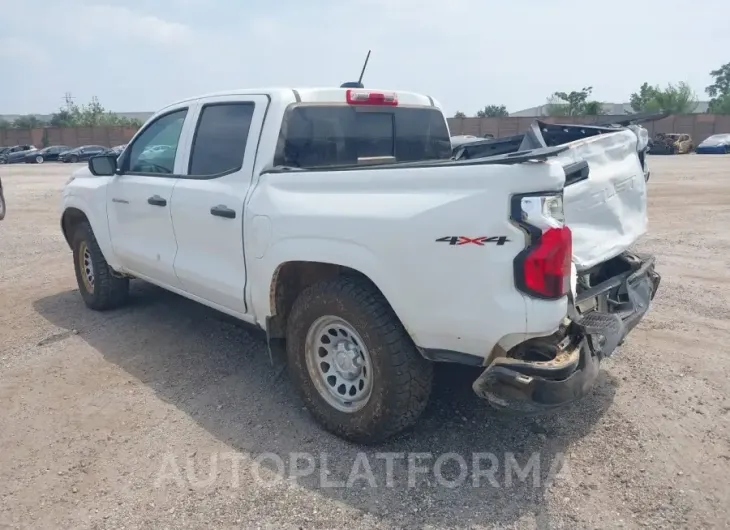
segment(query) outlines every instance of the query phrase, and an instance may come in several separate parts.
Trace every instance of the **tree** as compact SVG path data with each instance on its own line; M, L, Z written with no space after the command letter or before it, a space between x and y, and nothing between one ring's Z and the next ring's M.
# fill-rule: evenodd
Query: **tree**
M638 93L633 93L630 100L632 109L636 112L658 112L662 111L674 114L684 114L693 112L697 107L698 102L696 95L688 83L680 82L675 85L670 83L663 89L658 86L652 86L645 82L640 88Z
M506 117L509 115L507 110L504 105L488 105L476 113L476 117L480 118L491 117Z
M4 119L0 119L0 130L8 129L12 127L12 124L8 121Z
M711 71L710 74L714 79L714 83L705 88L706 93L711 97L709 104L708 112L722 114L730 114L730 62L721 66L719 69Z
M649 109L655 104L657 93L657 89L646 82L644 82L641 86L638 93L632 93L630 97L630 104L633 111L638 113L641 112L645 112L651 110L659 110L657 109Z
M78 105L72 102L68 102L66 106L53 115L50 121L52 125L59 127L86 127L109 126L120 126L139 127L143 124L137 119L131 119L116 114L106 110L100 103L97 97L92 97L91 101L87 104Z
M41 127L46 123L33 115L27 115L25 116L21 116L15 119L12 125L14 128L23 129L29 129Z
M722 96L719 96L711 100L708 109L708 113L721 114L730 114L730 94Z
M460 111L457 111L454 116L454 118L466 118L466 114Z
M593 87L583 87L580 91L562 92L556 92L549 98L546 111L549 116L579 116L598 115L602 114L602 103L598 101L588 99L591 95Z

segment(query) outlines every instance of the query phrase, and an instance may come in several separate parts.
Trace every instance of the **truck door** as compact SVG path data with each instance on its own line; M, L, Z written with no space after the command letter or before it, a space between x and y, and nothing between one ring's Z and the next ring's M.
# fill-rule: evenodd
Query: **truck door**
M178 246L174 269L185 290L195 296L234 312L244 314L247 310L244 294L246 279L246 266L243 243L244 203L251 187L254 163L260 134L269 100L266 95L238 95L206 99L198 109L185 175L177 183L173 191L171 213Z
M133 140L120 160L120 174L113 177L107 189L107 207L109 227L113 248L123 267L138 276L162 285L180 288L180 283L174 273L173 264L177 246L170 213L172 191L184 164L183 155L178 148L185 133L185 123L191 126L188 107L174 109L160 116L146 126ZM162 145L166 146L165 150L156 149Z

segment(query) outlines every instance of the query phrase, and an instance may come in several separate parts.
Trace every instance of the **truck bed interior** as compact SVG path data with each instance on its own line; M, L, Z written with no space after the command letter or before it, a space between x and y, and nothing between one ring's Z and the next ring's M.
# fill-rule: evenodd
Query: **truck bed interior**
M454 150L454 158L458 160L481 158L496 156L562 145L584 138L614 132L620 129L616 126L590 125L569 125L551 124L536 120L525 133L511 136L493 139L478 140L457 146Z

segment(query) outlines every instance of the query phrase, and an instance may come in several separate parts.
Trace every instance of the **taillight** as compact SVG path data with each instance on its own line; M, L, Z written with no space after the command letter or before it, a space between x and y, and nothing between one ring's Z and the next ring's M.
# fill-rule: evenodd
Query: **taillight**
M389 93L375 92L367 90L358 90L348 89L346 92L346 99L348 104L359 105L397 106L398 104L397 94L393 93Z
M570 229L564 225L563 194L546 194L515 195L512 201L512 219L526 231L529 239L528 246L516 257L514 262L515 282L518 289L527 294L538 298L549 299L558 299L570 292L570 281L572 254L572 237Z

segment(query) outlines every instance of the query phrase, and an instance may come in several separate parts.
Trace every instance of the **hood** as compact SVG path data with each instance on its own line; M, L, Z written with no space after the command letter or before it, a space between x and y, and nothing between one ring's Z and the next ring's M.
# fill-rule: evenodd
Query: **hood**
M72 181L78 178L84 178L95 177L89 170L88 166L84 165L84 166L80 168L73 171L67 183L67 184Z

